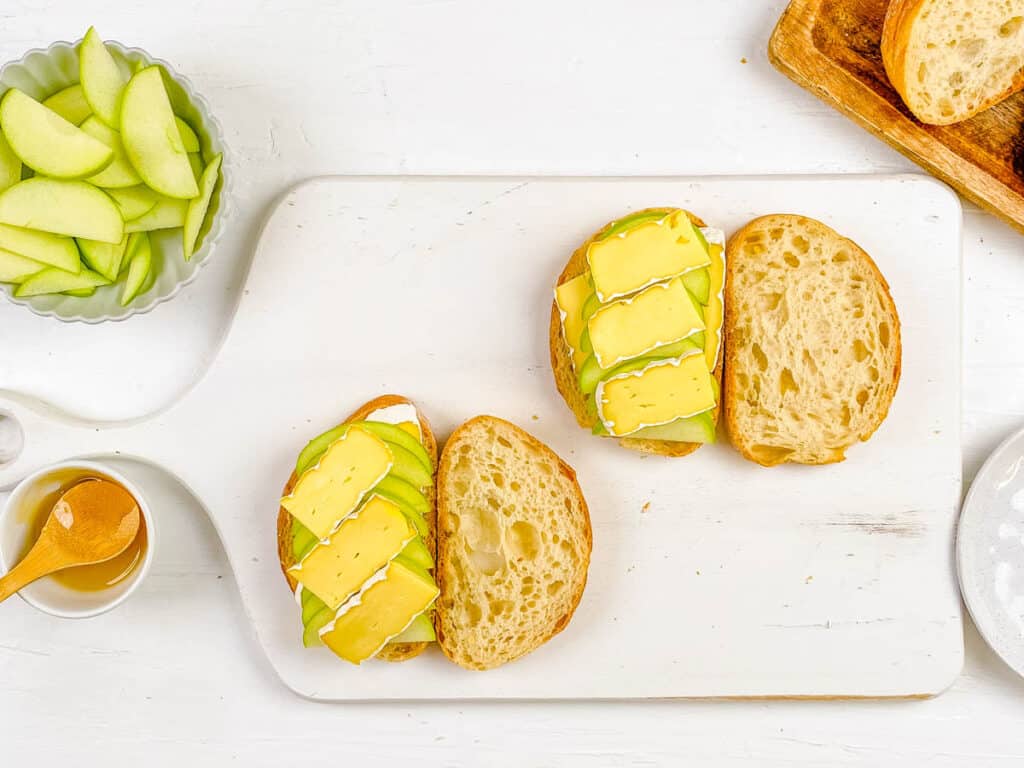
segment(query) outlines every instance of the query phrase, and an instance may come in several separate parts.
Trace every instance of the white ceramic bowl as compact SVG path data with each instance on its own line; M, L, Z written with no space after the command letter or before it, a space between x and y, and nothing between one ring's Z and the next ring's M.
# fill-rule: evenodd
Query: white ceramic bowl
M174 110L194 128L199 138L204 161L219 153L223 155L221 176L211 202L206 224L200 235L202 244L189 262L184 261L180 229L151 232L154 262L158 270L155 284L149 290L125 307L120 306L119 300L123 285L119 283L98 288L92 296L83 298L60 295L47 295L24 298L13 298L13 286L0 283L0 290L14 303L24 305L37 314L69 321L92 323L123 319L150 311L157 305L174 297L182 287L192 281L212 256L229 212L229 183L231 171L220 125L212 113L206 100L196 92L189 80L176 72L171 65L137 48L128 48L114 41L105 41L128 74L137 62L161 65L171 78L167 88ZM45 50L35 49L28 52L19 60L0 67L0 95L15 86L39 101L79 80L78 43L58 41Z
M150 570L157 543L157 531L152 511L140 489L121 473L99 462L71 460L43 468L25 478L13 490L0 516L0 571L7 572L15 565L26 545L31 531L31 523L21 512L38 506L38 500L59 488L62 482L59 475L70 470L84 470L93 475L109 478L126 488L137 501L146 526L147 544L143 559L127 577L110 588L96 591L78 591L65 586L49 577L45 577L23 588L18 595L40 611L62 618L88 618L104 613L123 603L141 584Z

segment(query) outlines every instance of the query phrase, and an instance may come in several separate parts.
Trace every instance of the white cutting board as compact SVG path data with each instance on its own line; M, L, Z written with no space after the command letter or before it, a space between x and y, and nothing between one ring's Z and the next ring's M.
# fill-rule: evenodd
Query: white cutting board
M963 656L961 615L952 562L952 532L960 496L960 205L952 192L924 176L885 177L588 179L320 177L288 191L265 225L236 318L212 370L172 408L147 421L113 427L79 424L21 401L0 400L21 424L27 442L18 460L0 469L0 488L43 463L77 455L111 452L145 457L176 475L203 500L221 536L261 643L283 681L301 695L327 699L594 698L745 696L903 696L937 694L959 674ZM819 218L866 247L889 280L903 323L903 378L888 419L869 443L851 448L847 462L834 466L761 468L739 458L724 440L683 460L639 456L579 429L556 392L548 366L547 327L553 282L573 248L601 225L629 210L655 205L685 206L730 233L757 214L792 211ZM324 651L301 648L297 609L277 568L274 533L279 492L304 442L370 398L389 391L407 394L425 410L442 439L464 418L488 412L517 422L544 440L576 468L592 513L595 546L587 590L569 629L532 655L494 671L471 674L448 663L435 649L410 663L348 666Z

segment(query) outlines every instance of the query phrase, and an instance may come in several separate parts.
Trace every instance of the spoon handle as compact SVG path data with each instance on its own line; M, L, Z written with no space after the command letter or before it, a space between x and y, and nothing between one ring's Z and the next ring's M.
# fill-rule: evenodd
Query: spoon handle
M6 574L0 578L0 603L30 583L61 568L61 564L54 561L52 549L34 547L19 563Z

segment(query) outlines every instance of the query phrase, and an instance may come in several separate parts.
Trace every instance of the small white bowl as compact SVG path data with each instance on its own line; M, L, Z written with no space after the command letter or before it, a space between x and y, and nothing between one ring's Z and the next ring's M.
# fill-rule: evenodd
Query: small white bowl
M218 153L223 156L219 181L212 198L199 248L188 263L184 261L180 229L151 232L154 262L158 270L154 285L126 307L119 306L123 283L99 287L91 297L73 297L60 294L18 298L13 297L14 286L0 283L0 290L14 303L24 305L38 315L88 323L123 320L134 315L146 313L162 302L168 301L197 276L199 271L211 258L229 212L231 170L220 124L213 115L207 102L194 88L189 80L175 71L171 65L138 48L129 48L108 39L107 45L128 69L139 62L161 65L169 76L168 91L174 110L192 126L199 137L202 156L205 162ZM18 88L37 100L41 100L61 89L79 81L78 43L58 41L46 49L29 50L20 60L0 66L0 96L12 87Z
M0 570L6 572L13 568L28 542L32 522L19 515L19 511L28 507L36 507L40 498L57 490L61 486L60 474L81 469L92 475L108 478L120 484L136 499L146 526L147 544L142 560L126 578L109 588L95 591L80 591L69 588L49 577L45 577L23 588L18 594L29 604L46 613L63 618L89 618L109 611L122 603L135 592L150 570L156 547L157 534L155 522L151 509L139 488L121 473L102 463L72 460L43 468L23 479L12 491L0 517Z

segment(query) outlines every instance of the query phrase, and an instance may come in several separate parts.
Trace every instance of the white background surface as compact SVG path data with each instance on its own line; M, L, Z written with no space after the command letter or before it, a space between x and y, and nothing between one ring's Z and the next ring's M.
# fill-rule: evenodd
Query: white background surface
M93 22L105 36L136 44L174 62L212 102L236 159L237 215L220 257L175 303L97 338L23 314L0 313L0 385L16 388L27 366L50 366L55 393L117 386L124 411L102 417L131 415L171 399L213 355L208 330L232 302L259 222L272 198L300 177L325 173L426 173L733 174L910 170L910 164L773 71L763 51L783 3L734 0L620 4L592 2L333 2L329 0L130 3L119 0L4 0L0 8L0 58L9 59L57 38L76 38ZM1018 765L1024 758L1024 682L1012 676L969 628L965 674L947 694L928 702L702 703L335 707L299 701L275 680L248 628L220 548L204 520L166 515L164 546L141 595L114 614L79 625L42 617L17 601L0 607L0 733L4 764L20 761L166 765L224 763L251 765L340 760L390 766L401 760L450 765L658 765L679 756L710 765ZM1024 305L1022 238L992 218L968 208L965 221L964 462L968 480L990 449L1024 419L1024 354L1017 325ZM55 361L47 352L48 337L70 332L84 335L79 356ZM156 338L166 363L132 368L132 346ZM90 372L97 355L111 370Z

